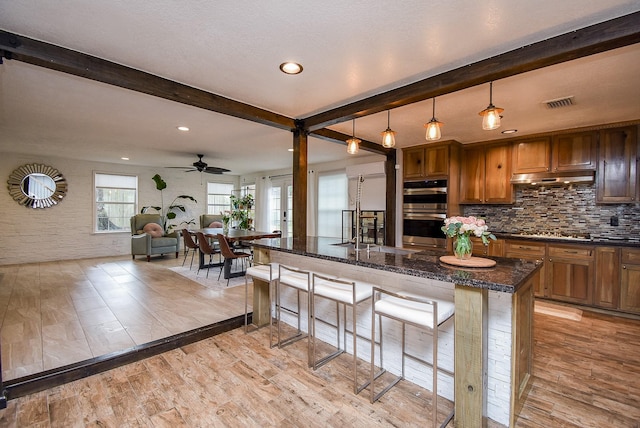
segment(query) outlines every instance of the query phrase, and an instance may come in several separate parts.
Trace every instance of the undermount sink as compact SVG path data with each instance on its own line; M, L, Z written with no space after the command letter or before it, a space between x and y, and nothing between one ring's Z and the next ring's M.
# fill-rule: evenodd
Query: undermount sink
M410 250L392 247L384 246L380 246L373 244L360 244L359 251L362 252L367 252L367 250L372 253L375 252L379 252L392 254L405 255L411 254L417 252L417 250ZM341 243L336 243L331 245L343 247L356 250L355 244L351 242L343 242Z

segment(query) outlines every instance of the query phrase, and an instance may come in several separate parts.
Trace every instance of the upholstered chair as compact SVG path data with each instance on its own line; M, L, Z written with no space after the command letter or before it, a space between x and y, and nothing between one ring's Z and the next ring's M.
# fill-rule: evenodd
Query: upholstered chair
M131 218L131 250L133 260L136 255L146 255L148 261L150 261L151 255L164 254L175 252L176 258L178 258L180 249L180 242L179 235L176 231L165 236L161 223L160 215L156 214L137 214Z
M200 228L202 229L212 227L216 227L210 225L215 222L222 224L222 215L218 214L204 214L200 216ZM217 227L221 227L223 226L219 226Z

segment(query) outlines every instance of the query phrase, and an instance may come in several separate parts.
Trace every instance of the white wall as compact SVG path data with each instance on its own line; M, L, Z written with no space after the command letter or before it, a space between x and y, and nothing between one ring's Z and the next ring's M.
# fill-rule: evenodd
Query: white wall
M183 201L188 213L178 219L187 220L195 218L197 223L200 215L206 212L206 181L226 180L237 185L237 176L215 176L208 174L202 175L202 185L200 174L164 168L153 168L128 165L80 161L60 158L17 155L4 152L0 159L0 176L6 181L13 170L26 163L41 163L58 169L68 181L68 194L57 206L45 209L31 209L20 205L11 198L6 187L0 193L0 234L4 249L0 254L0 265L130 254L130 233L93 233L93 172L134 174L138 176L139 197L138 208L150 205L160 206L160 194L151 177L158 172L168 184L164 192L165 208L177 195L184 194L192 196L199 202Z

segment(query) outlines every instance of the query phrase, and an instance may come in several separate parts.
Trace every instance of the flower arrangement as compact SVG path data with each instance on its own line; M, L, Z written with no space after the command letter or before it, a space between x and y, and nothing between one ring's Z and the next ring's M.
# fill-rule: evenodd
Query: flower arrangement
M472 247L471 235L481 238L483 245L489 245L489 239L496 240L496 238L492 233L488 231L488 227L483 219L480 219L473 216L468 217L454 216L445 219L444 224L441 229L445 235L454 239L454 254L459 258L471 258Z

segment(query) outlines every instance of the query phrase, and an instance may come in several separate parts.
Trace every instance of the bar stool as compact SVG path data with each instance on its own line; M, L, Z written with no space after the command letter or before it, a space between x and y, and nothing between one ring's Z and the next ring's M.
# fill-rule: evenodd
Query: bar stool
M310 323L309 286L313 272L300 269L290 266L279 264L279 270L278 281L275 287L275 311L277 326L276 342L271 342L271 347L275 346L282 347L308 337L308 333L302 332L301 315L302 306L301 303L301 292L307 293L307 329L309 329ZM281 316L282 310L296 316L297 320L297 331L292 335L286 338L282 338L281 329ZM281 302L282 286L293 288L296 291L297 305L296 309L283 308ZM309 347L308 343L308 364L310 367Z
M258 279L268 283L269 290L268 294L269 302L272 302L272 286L278 281L279 265L276 263L269 263L267 264L255 264L247 268L245 274L245 325L244 327L245 333L248 333L248 277ZM270 315L270 327L271 325L271 313ZM257 325L255 329L258 329Z
M433 427L437 426L437 380L438 366L437 361L438 339L438 327L454 316L454 302L446 301L423 296L419 296L407 293L395 293L374 287L373 292L372 319L371 364L371 396L370 400L372 404L405 377L405 357L409 357L415 361L420 362L433 368L432 390L433 392L432 409ZM375 379L386 371L383 366L383 343L382 316L402 322L402 375L397 377L377 395L375 391ZM433 342L433 362L429 362L405 351L405 328L407 324L431 331ZM380 334L380 372L375 375L375 325L376 315L378 315ZM453 376L451 371L444 369L439 370Z
M343 314L342 331L346 348L347 332L346 324L347 306L352 308L352 328L351 332L353 339L353 371L354 391L355 395L368 386L370 380L359 386L357 378L357 364L358 360L357 353L357 305L371 298L373 285L362 282L344 278L334 278L314 273L312 277L312 284L310 296L311 312L311 326L310 330L312 346L311 359L312 366L315 370L346 351L341 345L340 336L340 304L343 308ZM316 360L316 320L336 328L336 351ZM315 312L315 303L317 297L333 301L336 305L336 325L318 318Z

